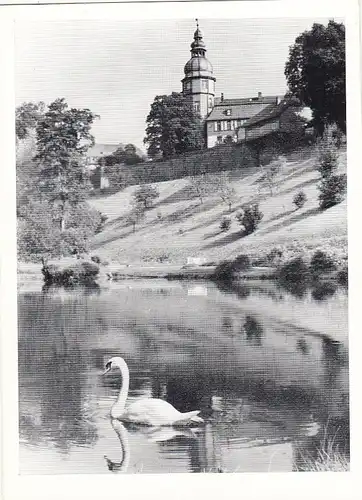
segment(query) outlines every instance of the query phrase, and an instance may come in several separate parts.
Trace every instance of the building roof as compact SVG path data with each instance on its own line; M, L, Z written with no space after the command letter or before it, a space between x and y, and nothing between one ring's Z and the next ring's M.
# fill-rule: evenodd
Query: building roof
M290 99L283 98L279 103L270 104L263 109L258 113L250 118L247 122L242 125L242 127L246 128L277 117L279 116L290 106L298 107L302 106L299 100L294 98Z
M95 145L88 149L87 153L85 154L89 157L96 157L105 156L113 153L118 147L122 146L122 144L102 144L96 143Z
M248 119L260 112L266 107L277 101L277 96L259 96L251 98L229 99L217 100L216 101L214 108L206 119L208 121L231 119ZM228 110L230 110L230 114L227 114Z

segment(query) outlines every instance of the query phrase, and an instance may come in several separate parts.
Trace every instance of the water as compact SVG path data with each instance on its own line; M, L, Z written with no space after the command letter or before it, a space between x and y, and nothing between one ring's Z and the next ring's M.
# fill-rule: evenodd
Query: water
M100 473L109 474L126 470L130 473L201 472L242 472L291 471L316 455L322 443L332 438L341 451L348 453L348 383L347 292L342 289L332 291L284 290L271 283L262 283L223 290L212 284L139 280L115 283L104 289L67 291L63 289L40 291L24 288L19 290L19 348L20 474ZM106 360L115 355L123 355L130 368L130 400L149 396L164 398L181 411L200 409L206 425L198 430L131 428L110 420L109 410L118 393L121 381L118 373L101 376Z

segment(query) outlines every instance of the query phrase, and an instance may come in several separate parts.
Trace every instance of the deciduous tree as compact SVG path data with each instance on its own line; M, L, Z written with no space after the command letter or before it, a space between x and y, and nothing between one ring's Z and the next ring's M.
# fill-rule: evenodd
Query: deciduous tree
M200 117L194 110L191 101L180 93L173 92L171 95L166 95L156 96L151 106L151 109L146 121L147 125L144 142L147 146L149 156L153 158L161 157L166 158L189 151L201 149L204 144L201 121Z
M345 78L345 28L343 24L330 20L327 26L320 24L314 24L311 30L304 32L296 38L294 45L290 47L289 58L285 67L285 73L288 85L291 93L301 99L303 103L312 109L314 125L321 135L326 125L335 122L342 131L346 132L346 101Z

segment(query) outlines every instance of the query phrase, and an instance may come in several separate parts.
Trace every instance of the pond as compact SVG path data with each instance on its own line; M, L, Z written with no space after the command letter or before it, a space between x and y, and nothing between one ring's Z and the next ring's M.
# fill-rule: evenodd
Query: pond
M262 282L226 288L203 282L170 282L158 280L130 280L111 284L99 289L59 289L37 290L27 287L19 289L18 311L20 474L102 473L235 472L255 472L303 470L306 459L313 458L323 444L332 440L348 456L349 439L347 290L285 290L272 283ZM118 355L126 360L130 370L129 402L144 397L163 398L180 411L200 410L205 426L191 429L132 427L110 420L110 409L119 392L121 377L116 371L103 376L104 367L109 358Z

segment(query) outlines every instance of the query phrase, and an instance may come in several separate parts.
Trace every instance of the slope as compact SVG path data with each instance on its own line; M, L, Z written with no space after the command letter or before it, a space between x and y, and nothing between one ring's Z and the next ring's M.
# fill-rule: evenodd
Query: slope
M133 230L125 219L132 207L133 186L110 196L91 200L91 205L106 215L108 219L103 231L95 236L92 242L92 252L106 259L117 262L135 263L163 261L183 265L189 257L201 257L213 262L234 257L241 253L246 253L256 258L263 257L275 247L282 249L286 258L302 251L308 253L318 248L326 249L339 258L345 257L347 252L347 216L346 201L323 212L318 209L318 188L319 174L316 168L316 152L306 149L278 159L281 166L272 194L258 182L263 172L259 169L245 169L230 172L231 184L237 195L232 211L215 195L207 197L202 204L195 198L190 198L188 178L154 184L161 193L153 208L147 211L146 219ZM242 205L259 202L264 216L256 232L243 238L235 215ZM295 194L302 189L308 199L303 208L296 210L292 201ZM219 227L221 219L225 216L231 217L232 224L229 232L222 232ZM346 172L346 152L342 151L339 157L339 172Z

